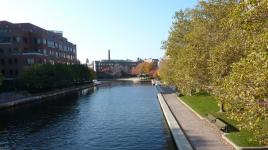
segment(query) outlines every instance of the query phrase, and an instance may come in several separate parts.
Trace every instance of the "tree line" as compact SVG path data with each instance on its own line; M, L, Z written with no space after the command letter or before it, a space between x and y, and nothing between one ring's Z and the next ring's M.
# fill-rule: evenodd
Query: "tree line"
M175 86L185 95L190 95L201 91L205 91L214 95L217 99L222 111L226 111L229 117L239 122L239 126L255 133L256 137L259 141L264 142L263 138L268 136L267 114L268 94L268 6L268 0L209 0L207 1L200 1L195 8L183 10L176 12L174 17L172 26L170 30L168 39L162 43L165 50L165 58L162 62L160 68L160 76L163 81L167 83Z
M25 68L21 71L19 75L17 80L19 89L23 89L32 92L36 92L47 91L55 89L67 87L76 85L90 82L94 79L96 78L95 72L91 69L89 68L85 65L75 64L71 65L61 64L37 64Z
M152 62L142 62L140 63L135 67L132 68L131 73L134 76L138 76L142 74L147 75L151 77L156 77L158 76L157 72L158 74L158 69L156 64Z

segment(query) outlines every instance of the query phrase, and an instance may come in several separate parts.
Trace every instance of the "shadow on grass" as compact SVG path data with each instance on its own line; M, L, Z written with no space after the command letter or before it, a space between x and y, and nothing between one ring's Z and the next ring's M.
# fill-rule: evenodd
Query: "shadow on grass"
M212 96L210 94L204 91L203 91L201 92L199 92L192 95L194 96Z
M238 129L234 126L226 121L220 118L217 118L220 120L226 124L227 124L227 133L238 132L239 132L239 129Z
M226 124L227 124L228 128L228 133L237 132L241 131L236 127L236 122L233 121L227 118L226 114L218 112L215 114L214 114L217 118Z

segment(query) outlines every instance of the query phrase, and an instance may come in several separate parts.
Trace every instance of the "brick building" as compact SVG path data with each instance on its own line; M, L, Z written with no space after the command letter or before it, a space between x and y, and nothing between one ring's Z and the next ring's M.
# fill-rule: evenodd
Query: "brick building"
M94 66L94 72L95 70L99 78L112 77L122 77L131 76L131 70L132 68L137 66L140 62L136 61L126 60L112 60L110 54L110 50L108 50L108 59L106 60L94 61L93 68Z
M0 72L4 75L6 79L11 79L16 78L19 73L23 67L28 66L34 64L42 64L49 63L53 64L55 63L68 64L72 64L77 63L77 56L76 45L70 42L65 38L63 36L62 32L58 31L51 31L43 29L30 23L12 23L5 21L0 21Z
M131 70L134 66L135 68L139 62L127 60L102 60L100 61L94 61L94 70L99 76L104 75L109 75L113 77L117 77L130 76L131 74Z

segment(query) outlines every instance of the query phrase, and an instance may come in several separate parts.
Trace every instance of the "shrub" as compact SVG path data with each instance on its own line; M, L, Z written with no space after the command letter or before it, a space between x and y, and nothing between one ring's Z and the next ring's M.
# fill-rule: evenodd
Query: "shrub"
M89 81L95 78L95 74L94 71L83 65L75 64L76 65L55 64L56 65L48 64L44 64L42 65L34 65L23 69L18 78L20 87L21 88L25 89L32 92L37 92L44 91L71 86L75 84L81 84L85 82L85 81Z

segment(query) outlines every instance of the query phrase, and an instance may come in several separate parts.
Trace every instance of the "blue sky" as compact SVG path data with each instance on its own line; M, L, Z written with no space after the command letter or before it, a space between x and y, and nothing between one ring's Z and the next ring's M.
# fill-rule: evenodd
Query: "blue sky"
M25 22L29 22L46 29L51 30L61 30L66 38L77 45L78 57L83 63L88 57L90 61L94 60L107 59L107 50L111 49L111 59L131 59L135 60L137 57L146 58L159 58L164 55L164 51L160 49L161 45L161 41L166 40L168 36L168 32L172 22L172 18L177 10L194 7L199 2L196 0L1 0L0 19L9 21L14 23Z

